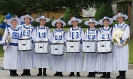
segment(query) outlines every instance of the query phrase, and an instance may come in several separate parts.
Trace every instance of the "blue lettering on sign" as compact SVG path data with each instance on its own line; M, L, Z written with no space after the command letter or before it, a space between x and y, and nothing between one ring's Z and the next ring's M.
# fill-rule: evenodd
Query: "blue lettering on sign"
M23 32L23 36L29 36L30 38L30 30L24 30Z
M19 33L15 32L12 33L12 38L14 39L18 39L19 37Z
M88 35L88 39L95 39L95 35Z
M44 31L43 33L39 32L39 38L46 38L46 33Z
M55 40L62 40L62 35L55 35Z
M102 39L110 39L109 38L109 34L106 34L106 38L105 38L105 34L102 34Z
M78 39L79 37L79 36L78 32L72 32L72 39Z

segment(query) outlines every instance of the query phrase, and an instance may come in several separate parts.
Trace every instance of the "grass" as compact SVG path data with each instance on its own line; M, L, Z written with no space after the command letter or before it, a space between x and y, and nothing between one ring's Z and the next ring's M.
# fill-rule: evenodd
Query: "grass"
M133 64L133 38L131 41L130 39L129 46L129 63L132 64ZM4 55L4 53L2 45L0 45L0 57L3 57ZM67 33L68 28L64 28L64 29ZM54 28L50 29L50 31L54 30L52 29ZM86 29L87 28L82 29L85 31Z

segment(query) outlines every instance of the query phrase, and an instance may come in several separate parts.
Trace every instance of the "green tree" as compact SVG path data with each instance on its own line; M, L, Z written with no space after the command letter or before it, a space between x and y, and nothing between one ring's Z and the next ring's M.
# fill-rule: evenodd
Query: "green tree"
M101 6L101 3L107 3L111 4L115 1L117 0L0 0L0 13L4 14L4 15L8 13L16 14L16 15L20 16L25 14L29 14L36 13L40 11L40 12L43 11L56 11L61 8L68 7L72 8L73 9L77 8L80 9L87 9L89 7L93 7L97 8L100 4Z
M110 4L109 4L105 3L107 4L103 3L102 4L96 11L95 15L95 19L98 20L102 19L104 16L113 17L112 5Z

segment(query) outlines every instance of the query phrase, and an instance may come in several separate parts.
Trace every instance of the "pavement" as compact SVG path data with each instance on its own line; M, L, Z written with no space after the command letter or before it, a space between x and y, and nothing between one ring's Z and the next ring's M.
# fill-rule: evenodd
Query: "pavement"
M47 75L49 76L36 76L37 72L38 74L38 69L32 69L31 72L31 76L20 76L22 72L22 70L18 70L17 73L20 75L15 77L10 77L9 74L9 70L2 70L2 66L3 58L0 58L0 79L100 79L102 78L98 78L103 74L96 74L96 77L94 78L90 78L86 77L88 73L86 72L81 72L80 76L81 74L81 77L75 77L77 76L73 77L69 77L68 75L70 74L67 72L63 72L63 75L65 76L61 77L57 77L53 76L55 72L54 72L49 69L47 69ZM125 79L133 79L133 65L131 64L129 64L129 68L132 68L130 69L126 72L126 76L127 78ZM117 79L115 78L118 74L118 72L112 72L111 74L111 78L109 79Z

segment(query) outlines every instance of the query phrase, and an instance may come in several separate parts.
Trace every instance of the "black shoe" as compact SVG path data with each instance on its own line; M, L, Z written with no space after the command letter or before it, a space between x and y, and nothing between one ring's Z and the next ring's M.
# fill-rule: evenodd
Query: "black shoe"
M88 77L92 77L92 72L89 72L87 76Z
M75 76L74 73L75 72L71 72L69 75L69 77Z
M102 78L106 78L106 72L103 72L103 75L99 77Z
M126 77L123 76L119 77L119 79L126 79L124 78Z
M45 73L43 73L43 76L47 76L47 74Z
M27 74L27 70L24 69L22 74L20 75L22 76L26 76Z
M115 77L118 79L120 78L120 75Z
M107 78L112 78L110 76L110 72L107 72L106 77Z
M37 76L42 76L42 68L38 68L39 74L38 72Z
M16 74L15 72L14 76L18 76L17 72Z
M42 73L39 72L37 75L38 76L42 76Z
M18 76L17 71L18 70L13 70L14 76Z
M14 77L15 75L12 73L10 73L10 76Z
M46 72L46 68L43 68L43 76L47 76Z
M27 70L27 74L25 75L30 76L31 76L30 70Z
M59 72L57 72L53 75L55 76L59 76Z
M59 76L62 77L63 77L63 76L62 72L59 72Z
M80 77L80 73L78 71L76 74L77 77Z
M92 76L90 77L95 77L95 72L92 72Z

